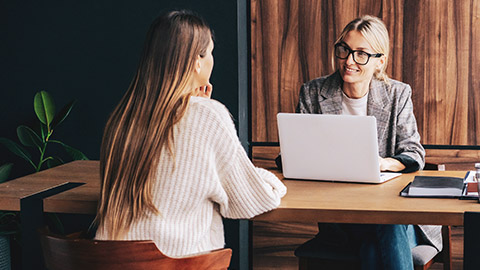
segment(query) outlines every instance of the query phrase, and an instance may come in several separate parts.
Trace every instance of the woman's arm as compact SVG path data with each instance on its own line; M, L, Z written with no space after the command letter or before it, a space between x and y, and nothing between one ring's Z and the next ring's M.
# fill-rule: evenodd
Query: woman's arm
M255 167L248 158L244 150L239 148L236 154L231 157L231 165L219 174L222 187L225 191L229 200L220 205L220 212L224 217L231 218L251 218L262 213L269 211L279 206L281 199L286 193L286 188L280 180L272 173L264 169Z
M248 157L239 140L232 120L224 105L216 104L222 107L216 106L215 133L216 140L214 145L215 159L211 161L216 163L218 181L215 181L215 186L212 192L211 199L219 205L219 209L222 216L229 218L250 218L254 216L276 208L280 203L281 198L286 194L286 188L280 180L272 173L268 171L254 166Z
M418 133L417 124L413 111L413 104L411 98L411 93L412 91L409 85L401 84L406 88L398 94L398 103L396 133L395 155L391 157L406 166L403 172L409 172L419 170L423 168L425 163L425 151L420 142L420 134Z

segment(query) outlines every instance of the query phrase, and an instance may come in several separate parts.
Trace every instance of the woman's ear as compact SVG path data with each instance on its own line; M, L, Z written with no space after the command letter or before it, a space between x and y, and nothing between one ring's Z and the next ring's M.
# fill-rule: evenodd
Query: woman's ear
M379 60L377 67L378 70L381 70L383 67L386 61L386 56L382 56Z
M198 75L200 73L202 66L202 64L200 60L201 58L202 57L198 56L195 62L195 71Z

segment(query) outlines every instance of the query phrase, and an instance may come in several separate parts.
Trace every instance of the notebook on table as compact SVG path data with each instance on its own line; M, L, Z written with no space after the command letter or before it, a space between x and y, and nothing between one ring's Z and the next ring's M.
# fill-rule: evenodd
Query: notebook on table
M407 197L436 198L458 198L466 200L479 200L479 187L478 183L474 178L475 171L468 171L464 178L445 176L415 176L414 180L407 185L400 193L400 196Z
M409 183L407 187L402 191L400 195L407 197L429 197L446 198L450 197L455 198L460 198L462 195L466 186L463 178L442 176L415 176L413 182Z
M380 172L376 120L373 116L354 116L344 115L310 114L277 113L280 148L282 159L283 175L287 178L309 180L317 180L368 183L382 183L401 174Z

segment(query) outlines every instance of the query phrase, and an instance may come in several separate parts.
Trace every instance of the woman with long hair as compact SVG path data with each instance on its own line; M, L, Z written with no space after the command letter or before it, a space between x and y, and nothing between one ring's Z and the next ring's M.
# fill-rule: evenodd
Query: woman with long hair
M96 221L98 227L96 238L115 240L153 240L162 252L170 256L180 256L224 247L224 240L222 218L249 218L277 207L286 192L285 186L270 172L253 166L241 145L228 110L219 102L209 99L212 89L209 80L213 66L213 46L212 31L201 18L188 11L172 11L161 16L153 22L148 32L138 68L129 88L107 122L102 143L100 163L102 186Z

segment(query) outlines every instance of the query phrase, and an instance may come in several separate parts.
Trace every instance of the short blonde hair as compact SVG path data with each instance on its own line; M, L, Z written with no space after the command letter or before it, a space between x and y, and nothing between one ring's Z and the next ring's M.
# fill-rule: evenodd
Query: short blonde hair
M375 71L374 76L378 79L386 82L388 78L386 71L387 66L390 47L389 41L389 37L388 32L385 25L382 20L374 16L368 15L363 16L355 19L348 23L345 27L336 41L335 44L342 42L347 34L351 31L355 30L362 34L372 48L376 53L381 53L384 55L385 59L384 63L380 69ZM336 65L335 56L332 52L332 66L336 71Z

